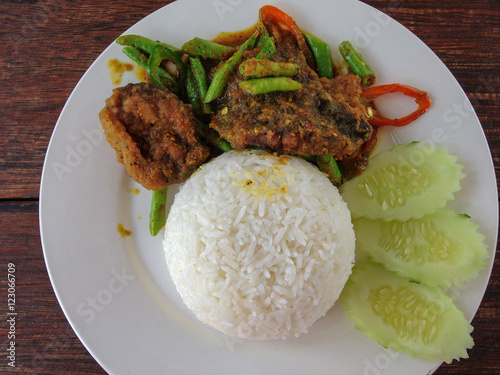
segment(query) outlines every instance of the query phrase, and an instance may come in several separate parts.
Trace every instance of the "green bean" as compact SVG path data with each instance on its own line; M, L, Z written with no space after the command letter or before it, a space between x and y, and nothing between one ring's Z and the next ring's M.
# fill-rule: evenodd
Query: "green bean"
M257 30L259 30L260 35L257 42L256 47L263 47L267 42L267 41L270 37L268 30L262 22L263 21L259 21L257 26Z
M302 155L301 157L305 160L311 163L316 165L320 170L326 174L329 179L334 185L339 186L342 182L342 175L339 168L337 163L332 155L328 154L322 155Z
M302 155L301 157L305 160L311 163L317 164L316 163L316 156L314 155Z
M339 46L339 50L342 56L347 63L354 74L358 75L361 79L361 83L365 86L369 86L375 83L376 80L374 72L372 70L358 51L354 47L349 41L343 41Z
M298 90L302 88L302 86L299 82L295 81L288 77L268 77L264 78L259 78L240 82L239 86L246 92L253 95L259 94L263 94L276 91L291 91Z
M332 55L329 45L325 42L310 34L304 32L303 34L310 49L313 54L316 63L316 67L319 77L333 78L334 74L334 70L333 66Z
M197 132L200 137L204 139L206 138L206 130L208 129L208 125L207 125L201 120L196 117L195 118L195 123Z
M233 150L233 149L229 143L229 142L222 138L220 136L215 130L211 129L208 130L206 137L207 141L215 146L221 150L221 151L226 152Z
M148 62L148 57L138 49L134 47L128 46L124 47L123 46L122 52L144 69L147 71L149 69Z
M157 191L152 192L151 206L150 215L149 226L151 236L156 236L165 225L166 221L166 207L167 188Z
M116 42L121 45L134 47L150 55L154 49L158 46L163 46L167 48L172 51L178 51L178 48L168 44L152 40L142 36L131 34L123 35L117 38Z
M206 125L205 123L198 119L195 119L196 127L197 127L197 131L200 137L204 139L210 144L216 147L224 152L232 151L232 147L230 145L225 139L221 138L219 134L213 129Z
M261 59L265 58L270 59L277 51L274 41L274 37L270 37L266 42L259 53L256 57L256 59Z
M245 79L254 78L260 78L268 76L280 77L284 76L291 77L296 75L300 70L299 65L292 63L278 62L274 62L270 60L266 59L260 59L252 58L254 59L249 59L240 64L239 68L239 72L243 75Z
M318 168L326 174L330 180L334 185L339 186L342 181L342 175L339 168L337 163L332 155L328 154L324 154L316 156L316 161Z
M206 95L208 88L206 73L205 69L200 59L196 57L190 57L191 68L198 90L200 98L204 99ZM204 101L200 99L201 105L201 112L205 114L211 114L211 107L209 103L204 103Z
M150 68L148 64L148 57L135 47L126 46L122 50L124 54L128 56L131 60L135 62L149 74L150 74ZM158 76L164 86L174 93L178 93L179 89L177 81L167 72L162 68L158 66Z
M207 40L201 38L195 37L195 38L185 43L180 49L191 56L196 56L213 59L220 60L227 60L237 49L234 47L227 46Z
M191 69L186 69L186 94L187 100L193 107L193 111L196 113L200 113L201 109L201 102L200 95L197 84Z
M244 51L249 50L254 48L256 44L261 31L258 29L237 49L240 51Z
M217 98L221 96L227 84L229 76L237 66L241 58L242 58L243 52L238 50L235 54L225 62L222 66L218 68L213 77L210 85L207 91L207 93L204 99L204 103L209 103Z
M236 69L242 57L245 50L253 48L255 45L260 31L256 30L251 37L247 39L229 59L221 66L217 70L214 74L212 81L207 91L204 101L204 103L209 103L217 98L221 96L228 82L229 75Z
M176 66L179 73L180 91L180 96L181 100L186 100L186 90L185 86L186 82L186 74L187 70L185 65L180 56L166 47L162 46L156 46L153 50L149 57L148 62L149 67L150 71L150 78L153 83L158 85L162 85L162 80L161 80L159 71L160 65L164 60L168 60L173 62Z

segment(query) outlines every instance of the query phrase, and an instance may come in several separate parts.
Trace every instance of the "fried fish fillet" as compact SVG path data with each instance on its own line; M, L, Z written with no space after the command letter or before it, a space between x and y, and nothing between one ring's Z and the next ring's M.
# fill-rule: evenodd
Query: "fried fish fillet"
M237 70L232 73L225 95L216 102L216 113L209 126L214 129L236 149L244 149L250 147L261 147L280 154L309 155L332 154L337 159L353 154L369 139L372 129L366 118L364 111L351 105L350 100L327 89L334 86L322 82L316 73L307 63L294 38L283 33L276 44L277 52L272 58L273 61L294 63L300 66L300 72L292 78L302 84L302 89L295 91L278 91L265 94L253 95L244 92L238 85L244 78ZM245 53L244 60L254 57L260 50L256 49ZM361 88L357 93L355 89L348 96L360 96Z
M159 87L146 83L140 83L114 89L112 96L106 100L106 105L99 114L100 120L108 142L116 152L118 161L123 164L131 177L147 189L152 190L160 190L171 184L185 181L209 156L210 150L198 137L194 117L191 106L183 103L173 94Z

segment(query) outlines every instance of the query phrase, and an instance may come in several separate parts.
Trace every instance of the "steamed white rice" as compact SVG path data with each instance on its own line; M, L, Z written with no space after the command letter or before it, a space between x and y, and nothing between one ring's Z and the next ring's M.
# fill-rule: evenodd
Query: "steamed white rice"
M355 237L349 212L338 191L317 168L300 158L277 156L255 151L236 152L232 151L224 154L203 166L183 184L176 195L167 220L164 241L164 248L169 271L177 289L188 308L203 322L229 335L247 339L276 339L307 332L308 328L332 307L349 277L354 260Z

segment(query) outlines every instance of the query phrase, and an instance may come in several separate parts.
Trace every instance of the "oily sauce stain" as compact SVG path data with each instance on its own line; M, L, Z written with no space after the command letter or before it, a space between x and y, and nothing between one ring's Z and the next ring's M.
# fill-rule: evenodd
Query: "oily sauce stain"
M122 237L124 238L129 236L133 233L129 230L125 229L123 225L120 223L118 223L117 228L118 233L120 233L121 237Z

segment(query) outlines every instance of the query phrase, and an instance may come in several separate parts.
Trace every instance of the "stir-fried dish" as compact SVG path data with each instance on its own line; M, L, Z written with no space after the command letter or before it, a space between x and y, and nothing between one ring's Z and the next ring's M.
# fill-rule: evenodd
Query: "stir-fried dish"
M192 182L201 202L207 202L204 183L212 177L200 176L209 168L229 173L218 164L235 154L261 154L281 160L292 154L316 165L340 191L349 211L346 221L350 230L352 217L357 238L356 249L367 258L357 262L341 298L347 313L356 327L385 347L403 351L416 358L450 361L467 357L467 349L473 346L472 327L444 290L476 276L488 254L483 238L469 217L444 208L461 186L463 166L444 150L426 149L416 143L398 146L368 159L377 139L377 129L382 126L405 126L421 116L432 104L426 92L401 84L375 85L375 73L350 42L343 40L338 49L346 64L342 67L334 67L330 45L299 28L291 17L276 7L267 5L260 9L255 27L212 40L194 38L179 48L138 35L123 35L117 39L124 53L147 72L145 81L116 88L100 113L100 120L108 141L132 178L153 192L149 231L155 236L165 225L166 186L185 181L203 164L225 152L187 182L184 187ZM379 113L373 101L380 95L397 92L415 99L417 110L401 118L390 119ZM231 194L221 187L220 196L237 218L230 223L241 222L249 204L235 205ZM305 219L298 219L290 226L280 217L276 221L281 229L270 230L273 244ZM425 150L419 164L410 169L394 163L417 150ZM264 285L276 288L270 275L255 287L256 300L265 295ZM171 222L179 219L170 215L167 236L189 238L181 229L172 228ZM184 288L185 265L200 261L201 255L187 262L181 260L177 275ZM239 278L224 277L227 268L213 273L216 281L224 285ZM187 192L179 210L184 214L196 195ZM221 205L214 200L215 210L207 206L206 218L217 217ZM326 178L307 162L293 158L320 175L328 187L337 191ZM175 239L167 242L175 248L169 253L175 261L180 252ZM267 315L270 298L264 310L252 304L252 320L258 310ZM235 275L241 275L241 264L231 262ZM259 203L257 217L264 217L265 205ZM312 184L308 176L298 195ZM244 268L268 270L260 259L259 266ZM202 204L195 204L193 212L200 213ZM289 310L279 308L282 313L289 319ZM211 182L212 191L223 185ZM227 152L254 149L266 151ZM262 178L266 174L260 170L255 173ZM168 268L175 269L177 262L172 262ZM292 311L302 317L302 309ZM200 291L199 284L194 284L193 290ZM242 233L236 246L240 250ZM242 186L254 183L250 178ZM257 244L247 246L253 252ZM285 279L297 279L285 273ZM213 311L203 305L201 311ZM293 246L300 242L292 237Z
M123 52L147 71L150 83L136 83L115 89L99 116L109 142L116 152L118 161L124 164L131 177L149 190L159 191L171 184L183 182L202 164L218 153L232 149L240 150L252 148L264 149L273 153L300 156L316 164L337 185L361 172L376 140L377 127L383 125L403 126L402 120L408 123L423 113L430 105L429 96L424 92L400 84L367 88L375 82L375 77L369 66L349 42L344 42L338 47L349 67L347 74L336 71L328 44L299 29L291 17L273 6L265 6L260 9L258 23L246 32L236 33L232 40L212 41L196 38L185 43L181 48L135 35L123 35L116 40L124 47ZM420 110L404 119L389 120L379 115L372 102L375 97L394 90L416 98Z

